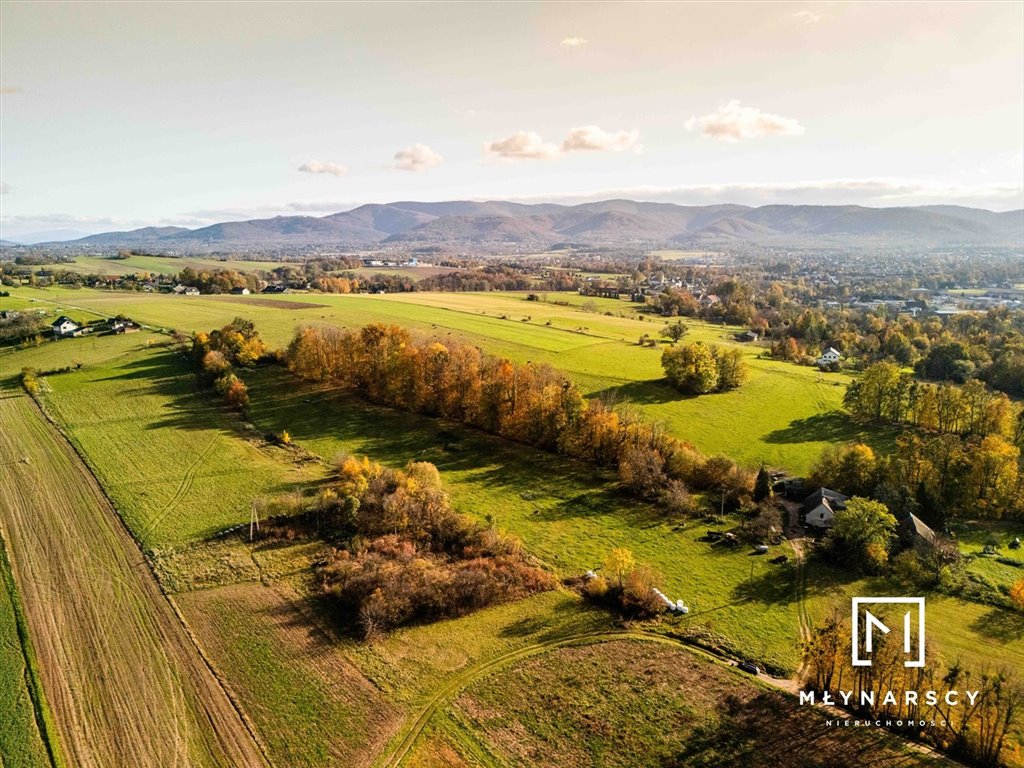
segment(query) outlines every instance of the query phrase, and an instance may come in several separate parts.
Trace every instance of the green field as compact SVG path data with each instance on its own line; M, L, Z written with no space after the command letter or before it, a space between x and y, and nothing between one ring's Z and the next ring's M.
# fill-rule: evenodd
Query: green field
M631 303L597 298L598 313L550 303L554 299L580 304L590 299L572 294L548 294L549 302L528 302L523 293L457 294L419 293L376 296L299 294L276 297L207 296L191 297L96 291L39 290L13 289L12 307L29 306L101 316L123 313L150 326L192 331L222 326L239 314L253 320L270 345L286 345L298 325L318 323L352 327L371 322L396 323L440 337L454 336L478 345L487 351L518 361L547 362L572 377L586 394L632 404L708 454L724 453L751 467L765 462L803 474L827 445L862 439L884 453L891 445L895 432L861 427L840 409L847 375L829 374L761 357L762 348L734 343L730 334L738 329L691 322L688 339L740 346L747 354L750 379L736 392L685 398L663 382L659 351L641 347L635 343L643 333L657 336L664 323L659 319L641 319Z
M84 274L121 275L146 272L156 275L174 275L189 266L197 270L233 269L240 272L272 270L288 262L233 259L223 259L196 257L165 257L142 255L132 255L124 259L105 256L75 256L73 262L33 267L33 271L46 270L64 270Z
M452 621L400 630L376 645L342 640L309 597L309 564L319 556L321 544L247 543L238 537L208 541L210 534L247 521L252 498L315 485L327 475L325 460L344 450L399 467L414 459L434 462L458 510L519 535L530 552L561 577L597 566L611 547L626 546L665 575L665 592L690 604L690 616L664 620L661 629L782 670L795 670L799 654L800 604L794 568L749 555L747 549L724 550L699 541L708 524L668 520L657 509L621 494L613 476L571 460L496 439L458 425L366 405L340 392L297 383L280 368L268 367L245 374L252 395L251 428L194 388L190 364L160 343L166 336L140 334L67 340L0 354L1 375L12 376L25 364L46 370L81 361L81 369L44 378L43 401L81 452L150 556L164 587L171 592L215 666L225 675L277 763L330 766L348 754L360 765L411 745L419 733L409 724L418 718L431 725L411 760L426 766L439 754L472 755L501 749L464 741L467 722L489 729L463 706L447 709L460 680L469 684L491 661L516 657L561 638L613 628L612 619L563 589ZM488 339L489 346L524 352L516 334L527 337L530 349L557 358L578 353L579 367L596 364L580 352L593 342L592 330L645 322L554 307L561 324L593 320L591 331L575 332L494 316L509 301L539 313L536 303L499 295L483 314L431 305L443 296L415 297L292 297L305 302L332 301L329 306L295 311L255 303L250 310L270 337L288 338L281 317L330 311L335 322L357 309L429 329L435 320L459 321L461 337ZM1024 638L1007 613L949 598L929 598L929 632L941 638L944 655L962 654L966 662L1024 666ZM891 584L855 580L811 562L804 601L812 623L853 594L893 594ZM211 297L191 306L210 315L197 327L210 327L249 310L229 300ZM270 447L262 435L287 428L300 449ZM105 312L109 294L84 292L92 309ZM172 307L163 297L142 297L142 311ZM647 351L605 338L596 343L640 355ZM326 718L340 725L337 732L310 727ZM586 749L603 749L600 737L586 733ZM692 333L721 336L721 328L697 328ZM493 764L516 764L514 751ZM482 682L468 690L488 696ZM456 306L472 297L449 297ZM771 381L770 367L756 373Z
M41 768L52 765L36 720L35 709L29 687L29 680L34 679L34 685L38 686L37 672L30 673L19 622L20 606L15 602L18 598L8 563L4 540L0 536L0 765L4 768Z
M961 657L971 666L980 669L986 667L1013 670L1024 669L1024 617L1021 613L979 604L939 594L929 594L926 600L927 631L930 645L930 658L941 658L948 664ZM905 596L917 595L915 591L888 579L876 578L856 578L845 572L830 567L820 560L813 559L808 562L806 585L806 602L809 619L814 626L822 623L828 615L836 611L843 615L849 613L850 597L874 595Z
M252 498L265 493L279 493L319 477L322 471L292 462L281 450L265 444L257 433L244 432L234 416L225 412L206 394L197 394L186 364L165 348L150 345L153 340L167 341L164 337L141 334L63 340L0 357L8 376L26 365L45 370L83 361L82 369L45 378L43 401L90 465L135 536L146 549L159 549L202 538L248 518ZM97 358L105 354L107 358L100 365Z
M124 275L148 273L154 277L162 275L176 275L186 268L209 271L229 269L242 273L255 272L269 272L283 266L301 266L299 262L250 259L225 259L195 256L169 257L145 255L132 255L126 258L116 258L108 256L78 255L73 262L32 266L31 271L36 272L42 270L55 271L64 270L81 274L102 275ZM360 267L338 270L340 272L350 272L363 277L381 274L406 277L416 281L429 276L451 272L454 268L425 266L419 267L382 267Z
M744 551L722 549L697 540L704 535L707 524L673 521L652 507L622 494L614 474L597 472L591 466L523 446L506 443L474 431L422 417L371 407L345 396L311 387L296 387L290 376L267 368L251 378L252 418L265 432L286 429L304 447L326 458L345 452L368 456L398 467L412 460L430 461L438 467L457 509L480 519L490 518L522 539L529 550L562 577L574 576L599 566L612 547L629 546L638 560L655 566L665 576L666 592L689 603L693 613L682 622L684 630L699 627L726 638L733 649L746 651L781 669L795 669L798 640L795 605L775 600L777 592L795 590L791 570L767 562L772 556L753 558ZM770 594L759 594L760 586L770 585ZM447 451L443 445L456 439Z

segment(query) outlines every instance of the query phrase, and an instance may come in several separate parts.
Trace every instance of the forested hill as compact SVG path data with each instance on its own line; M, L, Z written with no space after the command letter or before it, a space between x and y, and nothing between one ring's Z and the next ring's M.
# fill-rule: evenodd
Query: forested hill
M755 208L730 204L691 206L623 200L609 200L578 205L526 204L499 201L405 202L367 205L323 217L291 216L219 223L196 229L168 227L99 234L60 244L65 246L116 247L124 246L195 250L265 247L335 246L360 247L387 245L467 247L546 248L562 243L596 246L707 246L746 243L757 245L867 247L891 245L926 247L971 246L1024 246L1024 210L1001 212L955 206L892 207L772 205Z

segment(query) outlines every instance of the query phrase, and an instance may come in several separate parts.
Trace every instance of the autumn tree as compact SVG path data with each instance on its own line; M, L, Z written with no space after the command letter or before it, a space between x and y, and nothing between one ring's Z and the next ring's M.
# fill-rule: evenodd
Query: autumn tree
M718 374L718 380L717 391L726 391L737 388L746 380L747 368L743 353L739 348L713 348Z
M1014 583L1010 589L1009 596L1014 605L1024 610L1024 578L1021 578Z
M837 556L853 568L860 568L873 573L880 572L888 562L889 549L896 530L896 520L883 503L860 497L853 497L847 501L845 509L836 511L832 527L827 536L830 547Z
M662 334L666 337L670 339L673 344L677 343L681 339L688 333L688 327L680 320L676 320L675 322L667 324L663 330Z
M865 444L858 443L846 446L828 446L822 453L812 469L808 479L812 486L834 488L847 495L870 496L878 483L878 462L874 451Z
M688 394L703 394L715 391L719 384L719 371L715 355L711 348L702 342L694 343L666 349L662 356L662 365L670 382L681 391Z
M625 578L634 568L636 564L635 559L631 551L626 548L613 548L606 557L603 566L603 570L607 579L613 579L621 589Z

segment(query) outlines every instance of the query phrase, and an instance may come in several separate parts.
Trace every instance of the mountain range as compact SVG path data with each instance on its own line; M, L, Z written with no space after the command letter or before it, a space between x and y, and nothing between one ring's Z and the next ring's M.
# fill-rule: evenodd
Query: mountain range
M780 205L753 207L728 204L693 206L623 200L607 200L576 205L528 204L500 201L400 202L368 205L322 217L292 216L224 222L196 229L177 227L148 227L129 231L98 234L53 245L89 248L141 247L169 251L197 251L324 246L346 248L396 247L491 248L501 251L544 248L563 242L588 246L708 246L746 243L770 246L830 245L843 247L898 245L926 247L967 245L1024 246L1024 210L1001 212L956 206L889 207Z

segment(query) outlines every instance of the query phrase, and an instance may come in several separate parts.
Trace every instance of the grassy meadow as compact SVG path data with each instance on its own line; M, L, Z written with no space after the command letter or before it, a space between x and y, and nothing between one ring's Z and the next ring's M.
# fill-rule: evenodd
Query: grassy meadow
M46 270L65 270L82 274L117 275L147 272L154 275L175 275L187 267L198 269L233 269L240 272L272 270L288 262L239 259L222 259L191 256L183 257L169 257L134 254L124 258L96 255L76 255L73 262L33 267L33 271Z
M147 549L162 549L206 537L248 518L251 499L263 493L281 493L320 476L322 471L291 460L253 434L244 432L237 418L223 411L207 393L197 393L188 365L165 347L166 337L142 332L115 336L97 336L57 341L0 356L0 370L6 378L28 365L44 371L82 362L82 368L45 377L42 400L84 457L140 543Z
M730 335L738 329L690 321L688 339L742 347L750 368L749 380L735 392L686 398L664 383L659 351L636 344L642 334L658 335L664 322L638 314L630 302L548 293L549 302L534 302L517 293L350 295L294 294L283 296L211 296L191 297L99 291L19 288L3 300L13 307L43 307L76 317L124 314L153 327L194 331L220 327L239 314L253 320L268 343L277 347L288 343L298 325L323 324L352 327L371 322L395 323L443 338L450 336L471 342L488 351L517 361L546 362L573 378L587 395L635 405L652 419L663 422L672 433L710 454L723 453L751 466L765 463L804 473L827 444L862 439L883 452L890 446L895 432L861 427L840 410L847 377L763 358L761 347L736 343ZM591 301L598 311L582 311Z

